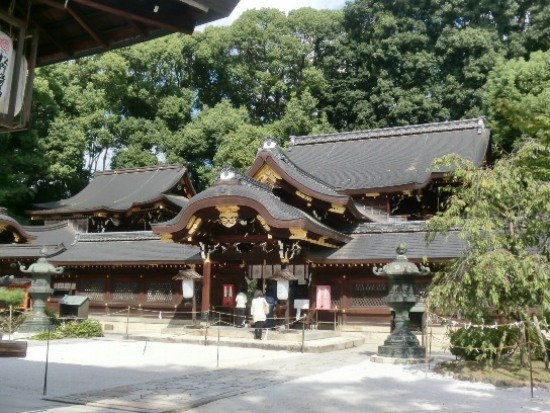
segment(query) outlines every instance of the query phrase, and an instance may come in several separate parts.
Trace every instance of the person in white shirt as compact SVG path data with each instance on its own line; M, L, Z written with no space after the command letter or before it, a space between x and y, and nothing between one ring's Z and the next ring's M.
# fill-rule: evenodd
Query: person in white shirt
M251 305L251 314L254 325L255 330L254 331L255 335L255 339L261 339L262 334L262 330L264 326L266 319L266 314L265 307L269 308L269 306L263 295L262 290L256 290Z
M237 327L241 328L245 327L246 319L246 311L247 297L245 293L242 291L237 294L235 301L235 306L237 318Z

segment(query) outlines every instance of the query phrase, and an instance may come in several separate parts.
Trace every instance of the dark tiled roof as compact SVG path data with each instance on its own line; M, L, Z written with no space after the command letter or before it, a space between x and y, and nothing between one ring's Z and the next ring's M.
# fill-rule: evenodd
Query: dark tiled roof
M80 192L71 198L55 202L34 205L41 210L30 212L35 215L68 214L104 210L122 212L129 210L132 206L150 203L162 199L164 193L172 189L184 175L187 169L182 165L163 165L153 167L137 168L103 172L97 173L92 181Z
M11 259L26 258L36 260L42 256L41 251L43 247L46 247L48 252L45 258L49 258L56 255L65 250L65 246L62 244L50 245L16 244L11 244L9 245L2 245L0 248L0 259L10 258Z
M485 129L481 120L467 120L392 128L293 138L293 142L285 154L295 165L341 192L388 188L406 185L422 186L428 182L434 171L431 164L433 160L444 155L454 153L479 165L484 159L489 143L489 130Z
M394 260L396 256L396 246L401 242L405 242L409 251L405 254L409 259L417 261L427 257L433 261L446 260L460 257L461 253L466 245L458 236L458 232L452 231L446 236L437 236L434 241L427 245L426 238L427 232L421 228L421 224L412 224L416 228L411 228L411 224L372 224L372 233L361 230L353 233L353 240L337 250L326 250L316 249L310 251L311 258L326 262L386 262Z
M159 236L150 232L145 231L136 233L131 232L121 233L80 234L78 241L64 252L49 260L53 265L93 264L98 265L151 264L196 262L201 261L199 248L189 245L174 243L168 243L161 241Z
M24 226L25 230L35 238L32 242L33 245L54 245L63 244L67 246L73 243L75 239L76 233L69 225L68 223L64 222L59 224L43 226Z
M343 202L347 202L347 197L340 194L333 188L313 175L310 174L293 163L292 160L281 151L278 146L271 148L264 148L263 150L270 154L272 159L280 169L290 177L293 181L297 182L313 191L317 192L319 194L326 195L333 198L340 198Z
M41 251L44 247L47 249L46 258L55 256L65 250L75 239L75 233L66 222L61 224L46 226L22 226L26 234L30 236L31 244L16 244L2 245L0 248L0 258L28 258L37 259L42 256Z

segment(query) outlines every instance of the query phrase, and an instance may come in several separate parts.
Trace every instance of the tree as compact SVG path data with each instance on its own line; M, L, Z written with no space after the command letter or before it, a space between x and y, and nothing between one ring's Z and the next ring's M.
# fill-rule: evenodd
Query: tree
M352 129L390 126L430 122L443 119L448 117L448 111L442 106L437 58L434 51L434 41L430 36L429 28L426 21L421 19L418 12L407 7L408 2L399 2L402 8L392 9L390 2L380 2L372 0L360 0L348 4L344 11L343 26L346 35L336 44L333 50L336 62L325 75L330 78L332 86L328 104L329 121L338 129Z
M484 104L489 124L494 131L492 135L493 139L503 150L508 152L513 149L518 138L529 136L538 140L545 145L550 144L550 51L532 53L528 59L521 58L508 60L500 60L489 75L484 91Z
M318 102L307 90L299 97L293 94L285 110L285 113L282 119L274 122L266 126L269 135L277 137L280 145L285 146L288 141L290 136L299 136L334 132L334 130L328 122L326 115L318 110Z
M243 125L251 123L245 107L235 108L227 101L223 101L212 108L206 107L195 116L190 123L172 136L166 145L166 154L168 162L184 162L193 176L196 188L205 188L210 180L210 171L214 164L213 160L219 147L229 134L234 132ZM243 140L248 139L243 136Z
M264 128L248 124L242 124L234 131L228 133L220 144L214 157L214 173L217 173L222 166L229 165L233 167L239 171L244 172L252 163L266 133Z
M512 156L501 159L491 168L478 169L468 162L453 156L442 159L440 163L456 165L456 169L447 190L450 194L446 210L427 222L431 240L437 234L447 234L452 228L458 228L459 237L464 240L465 246L461 257L455 260L444 270L435 275L429 297L430 303L446 315L458 314L474 323L486 322L485 315L489 312L509 320L527 320L530 308L534 308L544 315L550 315L550 269L548 243L550 239L550 182L537 179L527 165L541 156L548 156L550 149L534 141L528 141Z

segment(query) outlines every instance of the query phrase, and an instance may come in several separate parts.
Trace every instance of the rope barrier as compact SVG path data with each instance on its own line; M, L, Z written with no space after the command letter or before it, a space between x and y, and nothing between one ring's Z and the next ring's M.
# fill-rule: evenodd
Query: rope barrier
M492 324L475 324L470 322L457 320L455 319L443 317L434 313L426 312L426 315L428 320L428 324L432 326L437 325L433 323L433 319L441 320L444 323L457 328L463 327L467 329L469 328L494 329L501 327L510 327L508 328L519 327L527 322L523 321L518 321L507 323L497 323L496 321ZM540 326L544 328L550 328L550 324L540 323Z

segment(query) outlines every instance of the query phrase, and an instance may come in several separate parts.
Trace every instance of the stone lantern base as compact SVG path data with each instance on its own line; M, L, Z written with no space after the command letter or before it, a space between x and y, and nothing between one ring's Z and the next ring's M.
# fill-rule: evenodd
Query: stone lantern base
M46 332L50 330L53 331L54 329L52 326L48 317L38 317L31 314L24 322L18 329L18 332L23 333L35 333Z
M384 357L400 358L411 359L409 358L418 359L424 359L426 354L424 347L418 346L410 346L388 345L383 345L378 347L378 355Z
M43 280L37 280L28 290L30 295L33 300L33 308L29 314L28 313L25 320L18 329L18 332L25 333L33 333L46 332L50 330L53 330L50 319L45 312L45 302L50 295L52 291L49 287L49 284Z

